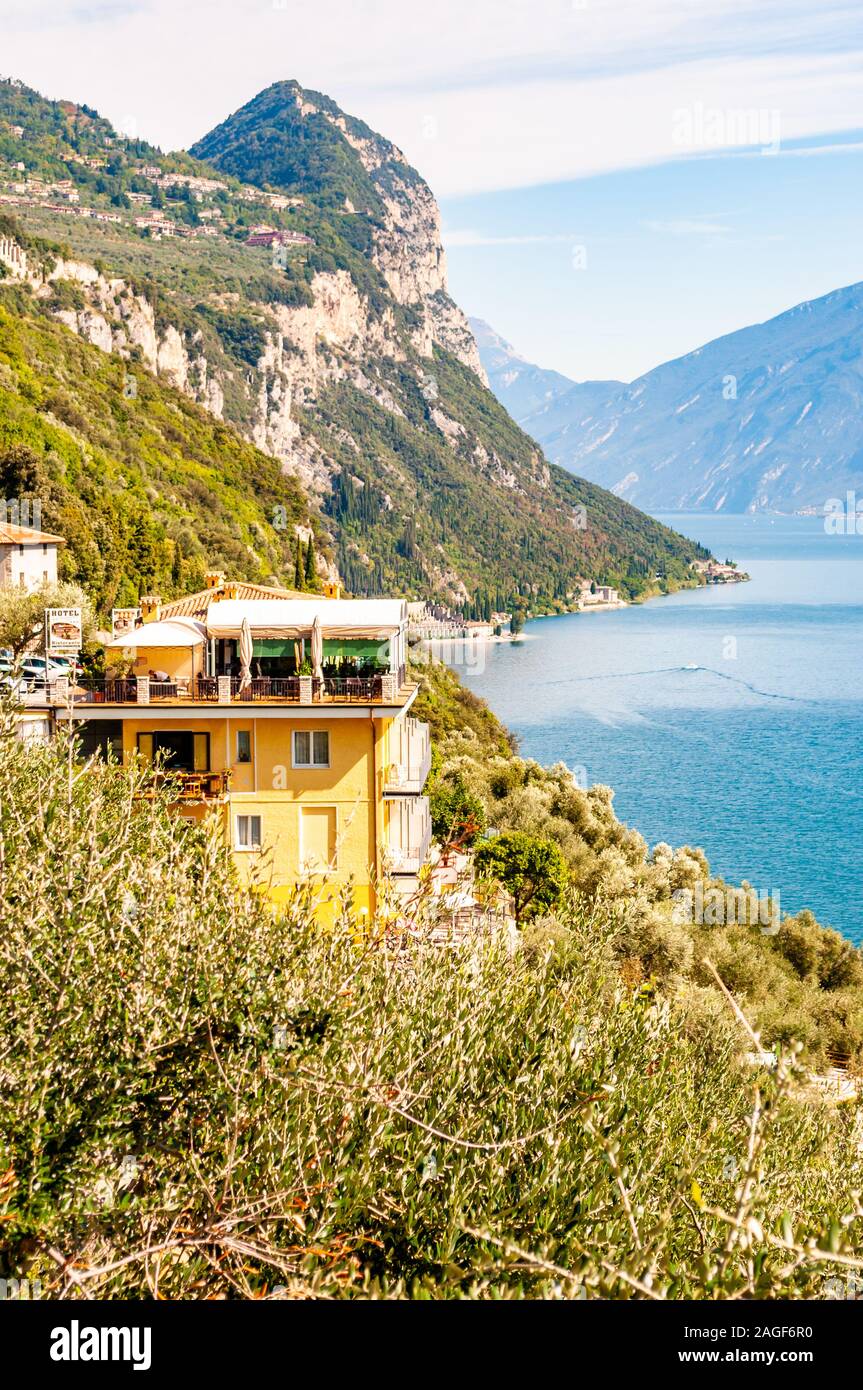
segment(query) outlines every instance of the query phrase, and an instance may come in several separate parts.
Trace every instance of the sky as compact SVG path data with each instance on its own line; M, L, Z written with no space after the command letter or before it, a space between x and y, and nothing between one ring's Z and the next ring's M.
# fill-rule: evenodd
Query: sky
M169 149L187 146L269 83L289 77L326 94L397 143L440 198L452 293L466 311L485 319L527 358L576 378L630 378L707 340L863 277L863 7L858 0L440 0L117 0L0 0L0 69L45 93L93 105L123 130Z

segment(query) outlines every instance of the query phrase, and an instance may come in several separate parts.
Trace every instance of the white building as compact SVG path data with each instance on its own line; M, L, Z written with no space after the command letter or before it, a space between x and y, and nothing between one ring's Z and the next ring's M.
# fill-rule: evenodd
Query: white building
M0 521L0 587L15 587L24 590L35 590L45 583L55 583L57 579L57 556L58 546L64 543L64 537Z

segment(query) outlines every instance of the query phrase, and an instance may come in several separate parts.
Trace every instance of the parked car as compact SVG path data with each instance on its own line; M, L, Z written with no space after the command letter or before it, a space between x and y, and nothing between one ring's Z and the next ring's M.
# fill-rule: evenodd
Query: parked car
M68 675L70 679L78 679L83 673L83 667L74 657L56 656L51 656L49 659L52 666L59 668L59 675Z
M26 658L22 661L20 673L25 683L30 686L44 684L46 679L46 657L31 656ZM68 667L57 664L53 659L49 658L47 666L47 681L52 681L71 675Z

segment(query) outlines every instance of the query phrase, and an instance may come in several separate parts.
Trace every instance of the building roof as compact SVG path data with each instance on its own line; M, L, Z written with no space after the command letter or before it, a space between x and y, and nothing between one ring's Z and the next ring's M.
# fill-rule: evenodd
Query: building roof
M294 599L270 600L223 600L211 607L205 620L210 637L234 637L241 629L244 619L248 620L253 635L258 637L299 636L308 633L315 621L319 619L323 636L338 637L364 635L379 638L386 638L398 632L407 619L407 605L403 599L331 599L302 596Z
M160 606L160 618L190 617L205 621L210 606L214 601L225 602L223 587L206 589L164 604ZM307 596L297 591L238 581L236 585L237 598L241 600L277 600L306 598Z
M176 618L171 620L145 623L129 631L106 643L108 647L121 649L137 647L145 648L173 648L199 646L205 643L207 634L204 625L198 621L184 618Z
M62 536L12 524L0 522L0 544L64 544L66 539Z

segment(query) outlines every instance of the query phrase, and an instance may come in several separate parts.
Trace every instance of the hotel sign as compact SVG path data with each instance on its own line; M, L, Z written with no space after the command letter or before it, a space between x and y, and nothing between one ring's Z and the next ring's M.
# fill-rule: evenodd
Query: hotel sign
M45 609L46 643L48 655L76 655L80 652L82 644L82 614L80 608Z
M112 610L112 639L124 637L136 627L140 621L141 615L141 608L121 608Z

